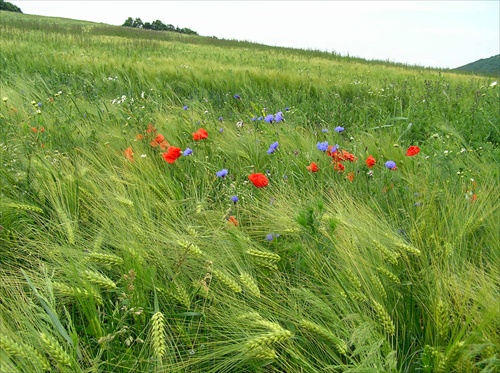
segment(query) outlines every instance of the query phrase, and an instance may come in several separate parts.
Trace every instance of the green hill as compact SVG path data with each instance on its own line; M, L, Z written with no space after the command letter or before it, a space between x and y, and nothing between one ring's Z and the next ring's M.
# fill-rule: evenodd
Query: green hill
M488 58L482 59L462 66L457 68L453 69L455 71L486 75L492 76L496 76L496 77L500 76L500 55L496 55Z
M258 44L1 11L0 76L0 366L4 372L226 373L405 372L492 372L500 370L500 267L499 88L490 77L344 57L322 52L262 46Z

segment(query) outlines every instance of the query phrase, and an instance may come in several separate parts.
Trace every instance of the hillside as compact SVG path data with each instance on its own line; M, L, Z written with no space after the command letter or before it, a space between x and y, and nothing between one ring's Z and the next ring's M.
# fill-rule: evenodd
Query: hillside
M498 307L500 275L500 175L500 90L490 77L344 57L329 53L263 46L257 44L1 11L0 120L0 365L5 372L225 373L408 372L451 372L482 373L500 371L500 311Z
M500 77L500 55L496 55L488 58L478 60L454 69L454 71L463 72L493 76Z

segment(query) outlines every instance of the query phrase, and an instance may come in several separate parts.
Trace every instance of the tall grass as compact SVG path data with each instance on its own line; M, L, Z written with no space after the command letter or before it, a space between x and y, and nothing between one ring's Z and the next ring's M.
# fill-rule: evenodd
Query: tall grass
M498 303L500 285L499 174L499 92L490 79L303 51L160 33L38 17L2 13L1 118L1 211L0 362L5 371L118 372L359 372L363 371L494 372L500 368L500 314ZM150 144L157 134L163 134L170 145L194 151L169 165L162 158L163 150ZM334 170L334 159L316 147L324 140L357 157L340 172ZM258 172L268 175L269 186L255 189L247 175ZM270 123L258 118L282 111L285 121ZM208 140L194 141L191 134L200 128L208 130ZM404 155L409 145L419 145L420 153L412 157ZM369 154L378 161L372 169L364 163ZM388 159L397 162L396 171L383 166ZM313 161L320 167L317 173L306 169ZM227 177L215 176L220 169L228 169ZM274 152L266 152L275 141L280 144ZM134 153L130 159L123 153L128 147Z

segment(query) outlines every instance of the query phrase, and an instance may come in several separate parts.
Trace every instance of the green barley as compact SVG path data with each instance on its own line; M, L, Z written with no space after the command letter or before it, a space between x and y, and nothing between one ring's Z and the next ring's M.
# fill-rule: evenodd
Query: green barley
M246 253L252 256L262 259L270 261L278 261L281 259L279 255L274 253L266 252L255 249L250 249L246 251Z
M276 359L277 358L277 354L275 349L268 347L258 347L260 348L256 348L253 352L256 354L254 356L257 358L272 360Z
M260 297L260 291L257 283L251 275L243 271L240 275L240 280L248 291L251 294L258 298Z
M373 243L378 252L380 252L383 257L393 265L397 265L398 264L398 260L399 254L391 251L384 246L376 240L372 240Z
M442 300L437 301L436 310L436 327L438 331L439 336L443 338L447 336L448 332L449 322L449 315L447 310Z
M400 243L395 244L397 245L395 246L401 250L414 255L416 256L420 256L421 255L421 251L420 250L416 248L400 242Z
M392 281L397 284L400 284L401 282L399 278L394 274L388 270L382 267L378 267L377 269L379 272L387 277Z
M123 263L123 259L122 258L112 254L108 254L95 252L94 253L90 253L87 257L89 261L91 261L95 263L111 266L119 265Z
M449 372L455 365L460 358L465 345L465 344L462 340L461 342L455 343L439 362L437 367L435 371L436 373L440 373Z
M0 346L8 355L31 359L36 365L40 367L45 371L50 370L50 364L44 356L40 352L29 345L16 342L12 339L4 335L0 335Z
M345 271L346 274L349 279L358 290L361 290L361 283L358 277L354 273L351 269L347 268Z
M177 244L191 253L196 256L201 256L203 253L200 248L196 245L186 240L185 240L182 239L177 241Z
M372 275L371 277L371 281L378 293L385 299L387 299L387 294L383 285L379 277L375 275Z
M95 285L99 286L105 289L111 290L116 289L116 285L112 280L105 276L99 273L88 270L85 270L84 274L85 274L86 279L91 283Z
M237 293L241 293L242 289L240 285L233 279L229 276L222 272L218 270L213 270L212 272L214 276L218 279L230 289L234 292Z
M372 299L372 303L375 310L379 318L379 320L383 327L386 333L390 335L394 335L395 333L395 327L393 322L389 314L382 305L377 302L373 300Z
M69 286L65 284L57 282L53 282L52 285L53 289L61 295L69 297L79 297L94 298L98 304L102 304L102 298L97 292L92 289L90 292L86 289L75 287Z
M333 343L339 353L345 355L347 352L347 346L346 342L341 339L337 337L329 330L324 327L310 321L303 319L299 322L299 326L305 329L323 337Z
M166 344L165 321L164 316L160 311L155 312L151 318L151 342L155 356L159 359L162 359L166 352Z
M293 334L289 331L284 329L279 331L274 331L254 338L247 342L245 345L248 350L251 350L268 346L275 343L279 343L289 339Z
M51 336L44 333L40 333L40 337L45 347L47 352L51 358L59 364L65 366L71 367L72 363L71 364L71 359L67 352L63 348L55 338Z
M41 214L43 213L43 209L40 208L36 206L31 205L12 203L10 203L6 206L20 210L26 211L30 211L35 212Z

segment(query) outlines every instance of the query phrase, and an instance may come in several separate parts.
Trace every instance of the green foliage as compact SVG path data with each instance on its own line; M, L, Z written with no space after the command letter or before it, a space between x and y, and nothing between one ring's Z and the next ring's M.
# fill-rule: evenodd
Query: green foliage
M7 371L198 372L299 372L424 371L494 372L500 369L500 313L498 306L500 275L499 92L488 78L341 57L326 53L266 47L254 44L56 19L2 12L2 62L0 66L0 157L0 269L0 362ZM169 145L193 151L170 164L161 157ZM263 172L269 180L269 186L255 189L247 175ZM340 145L336 157L318 149L318 142ZM343 151L353 155L342 172L335 168ZM268 123L258 118L281 111L284 121ZM208 138L196 142L191 135L201 127L207 130ZM409 145L418 145L421 151L412 157L405 154ZM383 166L388 159L397 163L396 171ZM364 163L369 154L377 160L372 168ZM313 161L320 167L316 173L306 168ZM225 177L215 176L221 168L229 171ZM280 143L272 153L267 151L274 142Z
M194 35L198 35L198 33L188 28L182 28L176 27L171 24L164 24L161 20L156 20L152 22L144 22L139 18L133 19L132 17L128 17L125 21L122 26L149 30L160 31L166 31L175 32L183 34Z
M500 77L500 55L495 55L497 56L492 56L488 58L478 60L457 68L453 70L461 72L468 72L476 74L482 74L492 76Z
M6 11L22 13L21 9L15 5L11 3L4 0L0 0L0 11Z

